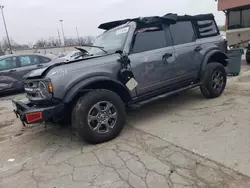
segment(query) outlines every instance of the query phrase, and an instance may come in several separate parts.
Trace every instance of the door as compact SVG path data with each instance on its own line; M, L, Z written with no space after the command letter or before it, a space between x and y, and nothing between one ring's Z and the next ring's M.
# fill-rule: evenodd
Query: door
M45 64L49 62L52 60L46 57L33 55L22 55L20 56L10 57L0 60L0 91L9 90L13 90L22 89L23 87L23 76L33 70L41 68L47 65Z
M20 67L19 67L17 72L15 73L22 79L24 75L32 71L33 70L38 69L43 67L43 66L40 62L37 56L33 55L24 55L16 57L18 58L18 62L20 63Z
M23 87L22 81L21 79L17 74L19 68L18 64L17 57L6 57L8 58L0 59L0 92L7 91L11 90L20 89Z
M201 54L202 48L200 43L196 36L194 29L194 27L191 21L181 21L170 26L170 29L174 45L174 47L176 58L176 65L177 63L176 70L174 71L176 74L176 81L183 81L191 79L196 79L198 75L198 71L200 70L200 66L203 59L203 55ZM182 32L185 31L185 33Z
M152 92L165 87L169 84L174 75L172 71L173 69L173 64L175 60L174 50L171 44L168 39L167 31L162 25L153 26L145 28L140 28L135 32L133 40L129 57L131 61L131 66L134 76L138 83L137 90L137 95L142 95L146 93Z

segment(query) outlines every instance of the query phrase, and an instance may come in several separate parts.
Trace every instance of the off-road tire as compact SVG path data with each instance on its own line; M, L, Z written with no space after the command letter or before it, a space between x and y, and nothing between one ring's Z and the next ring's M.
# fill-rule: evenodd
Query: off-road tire
M119 96L115 93L111 91L107 90L93 90L93 91L86 93L83 97L79 98L79 99L72 111L72 125L81 138L82 138L87 142L92 144L96 144L104 142L109 141L117 137L120 133L123 130L126 119L126 113L125 106L123 102ZM106 101L110 103L116 108L117 114L117 119L115 124L113 128L110 132L100 134L91 129L88 123L88 115L92 107L96 104L102 101Z
M207 98L216 98L220 96L223 92L226 86L227 78L227 74L225 69L223 65L219 63L213 62L215 63L211 63L207 64L204 74L202 78L202 83L200 87L201 93ZM220 71L223 77L223 82L222 87L218 90L214 89L213 86L213 75L216 71Z
M250 64L250 52L247 52L246 55L245 59L246 58L247 65L248 64Z

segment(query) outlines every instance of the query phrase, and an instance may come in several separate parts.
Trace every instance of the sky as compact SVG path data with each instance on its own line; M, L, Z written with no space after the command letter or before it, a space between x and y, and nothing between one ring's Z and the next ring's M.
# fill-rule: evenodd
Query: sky
M0 0L0 5L4 5L4 11L6 22L10 37L16 42L20 44L24 44L33 43L41 38L46 39L50 37L58 37L57 30L58 28L61 35L61 28L59 20L63 20L63 22L65 37L76 37L76 26L78 29L80 36L88 36L86 35L96 36L102 32L102 31L96 28L102 23L119 19L128 18L148 16L162 16L168 13L189 14L191 15L209 13L214 13L216 19L219 25L223 25L225 22L225 17L223 12L218 12L216 0ZM5 31L2 16L0 16L0 41L5 35Z

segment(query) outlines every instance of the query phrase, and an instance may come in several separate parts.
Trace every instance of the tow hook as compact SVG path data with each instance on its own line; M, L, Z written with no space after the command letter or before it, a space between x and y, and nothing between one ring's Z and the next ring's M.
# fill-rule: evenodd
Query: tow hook
M22 122L23 127L27 127L26 126L25 122L22 121Z
M19 116L17 110L13 110L13 111L18 119Z

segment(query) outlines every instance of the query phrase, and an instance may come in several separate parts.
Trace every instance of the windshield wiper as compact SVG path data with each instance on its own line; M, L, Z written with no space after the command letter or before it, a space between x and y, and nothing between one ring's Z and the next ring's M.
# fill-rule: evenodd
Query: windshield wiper
M85 54L89 54L90 53L86 50L81 48L75 47L75 49L79 50L81 52L85 55Z
M80 45L86 47L90 47L97 48L101 50L107 54L109 53L105 50L104 51L104 47L99 46L87 45Z

